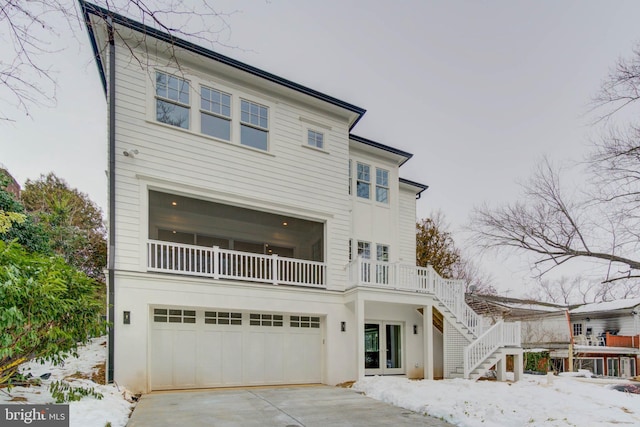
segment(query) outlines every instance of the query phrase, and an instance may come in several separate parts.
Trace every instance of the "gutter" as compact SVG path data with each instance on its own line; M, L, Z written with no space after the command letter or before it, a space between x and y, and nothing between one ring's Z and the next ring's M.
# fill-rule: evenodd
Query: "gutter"
M108 270L108 319L111 324L108 331L107 383L112 383L114 380L114 336L115 314L114 306L115 300L115 293L114 289L115 281L114 275L115 267L115 210L116 206L115 191L115 102L115 51L114 32L111 18L107 18L107 25L109 44L108 50L109 72L108 97L109 113L109 122L108 126L109 136L109 163L108 167L109 183L109 216L108 223L109 227Z

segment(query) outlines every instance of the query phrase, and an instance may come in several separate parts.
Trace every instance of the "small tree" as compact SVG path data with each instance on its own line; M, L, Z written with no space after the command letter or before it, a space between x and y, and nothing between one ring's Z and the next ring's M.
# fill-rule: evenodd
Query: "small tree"
M53 173L46 175L41 175L37 181L27 180L25 187L21 194L21 199L27 211L36 216L49 237L51 246L55 253L59 254L71 265L82 271L90 277L103 282L103 271L106 265L107 252L106 245L106 231L103 221L101 209L85 194L76 189L70 188L68 184Z
M454 265L460 261L460 251L455 247L455 243L447 227L442 212L436 212L432 217L423 219L416 224L416 237L417 241L416 260L418 266L423 266L431 265L443 278L452 278L454 270Z
M32 359L47 360L58 363L70 354L74 353L80 343L84 343L91 337L104 333L105 325L100 314L103 309L99 293L100 287L96 282L67 264L61 257L43 255L27 251L15 242L8 244L0 240L0 387L9 384L21 364Z

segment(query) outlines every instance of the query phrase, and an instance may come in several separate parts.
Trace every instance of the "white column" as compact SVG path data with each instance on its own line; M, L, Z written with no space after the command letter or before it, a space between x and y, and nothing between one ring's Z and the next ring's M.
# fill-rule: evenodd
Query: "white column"
M514 355L514 381L519 381L522 379L523 373L523 352L521 351Z
M357 342L356 347L356 355L357 377L359 379L363 378L365 375L365 302L358 296L355 302L355 322L356 338Z
M505 381L506 379L506 356L502 355L496 364L496 377L497 381Z
M424 379L434 379L434 370L433 343L434 339L433 334L433 305L423 306L423 342L424 364Z

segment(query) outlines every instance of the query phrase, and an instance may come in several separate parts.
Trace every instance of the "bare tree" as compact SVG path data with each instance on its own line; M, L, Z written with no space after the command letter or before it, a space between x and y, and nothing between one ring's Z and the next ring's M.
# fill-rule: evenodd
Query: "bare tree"
M595 145L591 155L584 164L588 178L583 191L570 193L561 183L561 177L565 176L546 159L524 187L524 198L519 202L498 208L480 207L473 212L471 228L475 240L482 248L510 248L533 255L533 265L538 277L558 266L577 259L593 260L605 266L601 278L604 283L640 278L640 154L640 127L633 122L621 128L612 123L612 117L624 108L636 107L640 96L640 48L634 51L631 59L621 59L606 80L594 101L594 106L603 112L595 122L606 125L602 138Z
M6 0L0 3L0 40L8 46L9 54L0 58L0 107L28 115L32 107L40 105L55 105L57 87L54 66L55 54L60 51L56 41L64 34L79 35L84 18L77 0ZM174 37L183 37L209 47L224 44L224 35L228 33L229 28L226 20L231 14L216 11L210 4L211 0L94 0L95 4L110 12L117 13L159 29ZM0 110L0 120L14 120Z
M465 293L469 293L485 295L496 295L497 291L493 284L495 279L492 275L481 268L479 264L474 261L469 257L463 254L458 261L453 265L452 278L457 279L464 280L465 286Z

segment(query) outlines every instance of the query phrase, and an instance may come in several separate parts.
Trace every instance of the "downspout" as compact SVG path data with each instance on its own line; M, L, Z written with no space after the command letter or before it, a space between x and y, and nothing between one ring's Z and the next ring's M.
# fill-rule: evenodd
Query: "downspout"
M107 26L109 45L109 76L108 93L109 115L109 165L108 169L109 181L109 217L108 222L109 226L108 275L108 319L111 324L108 331L108 353L107 382L111 384L114 380L114 342L115 308L114 310L115 296L114 288L115 280L114 276L115 264L115 204L116 200L115 195L115 187L116 183L115 178L115 49L114 34L111 17L107 17Z

